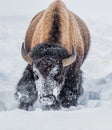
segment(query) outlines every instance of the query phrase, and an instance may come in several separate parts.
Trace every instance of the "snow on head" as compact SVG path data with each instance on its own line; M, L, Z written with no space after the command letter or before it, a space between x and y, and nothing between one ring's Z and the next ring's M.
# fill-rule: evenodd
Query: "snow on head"
M45 83L45 79L44 78L37 68L36 69L35 65L33 65L33 69L34 77L36 78L38 75L38 79L35 79L35 82L37 90L39 93L43 93L43 88Z
M33 69L35 80L36 87L38 92L38 100L44 105L52 105L58 97L59 94L62 88L62 85L64 84L60 84L54 80L54 76L58 73L57 68L58 70L58 66L55 66L54 69L53 67L49 73L48 77L46 78L44 78L42 74L39 72L38 68L35 67L35 65L33 65ZM38 76L38 79L36 79L36 76Z

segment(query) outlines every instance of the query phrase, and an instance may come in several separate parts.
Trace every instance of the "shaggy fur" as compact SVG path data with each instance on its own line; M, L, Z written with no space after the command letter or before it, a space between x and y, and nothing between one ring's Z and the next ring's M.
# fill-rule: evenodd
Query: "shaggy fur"
M36 67L45 79L46 79L53 67L58 66L58 74L53 77L52 77L62 88L58 97L54 103L52 105L48 106L46 104L46 108L50 108L57 109L61 107L59 106L68 107L77 105L77 101L79 96L82 94L83 90L81 84L82 86L82 73L80 69L81 66L88 53L89 48L90 44L90 35L87 27L85 23L76 15L72 12L66 8L65 4L60 0L57 0L51 4L47 9L38 13L32 20L26 34L25 43L25 48L27 52L33 60L33 64L32 65L28 65L22 77L17 86L17 91L16 96L20 103L19 108L28 110L30 106L32 106L34 103L38 98L38 93L36 87L35 81L37 77L35 77L33 70L33 65L34 63ZM72 64L66 67L62 67L62 60L70 56L72 52L72 44L74 45L76 49L77 55L76 61ZM46 94L49 95L49 92Z
M25 46L28 52L36 45L40 43L48 42L52 40L57 40L54 42L60 43L62 47L65 47L70 53L72 50L71 46L73 43L76 48L78 55L80 59L81 64L84 58L84 55L88 55L87 54L89 47L90 39L90 35L87 27L85 23L77 16L72 12L66 8L65 4L61 1L56 1L52 3L46 10L42 11L35 16L31 22L26 35L25 42ZM55 27L57 33L56 33L55 37L52 34L53 28L55 24L58 27ZM57 37L57 39L55 39L53 38Z

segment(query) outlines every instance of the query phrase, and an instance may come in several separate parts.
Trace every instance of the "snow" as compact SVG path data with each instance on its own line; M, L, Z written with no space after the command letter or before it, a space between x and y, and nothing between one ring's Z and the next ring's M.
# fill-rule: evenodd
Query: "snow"
M112 126L111 125L111 119L112 111L111 109L107 107L102 107L104 108L88 109L79 110L63 111L56 111L44 112L41 110L39 110L39 109L33 112L28 112L19 110L15 110L10 112L2 112L0 115L0 121L3 123L0 123L0 128L3 130L21 130L19 129L26 130L33 130L37 129L42 130L80 130L111 130Z
M14 98L15 87L21 76L23 72L26 65L26 62L22 59L20 51L21 47L30 19L29 17L24 17L21 16L17 17L0 17L0 130L37 130L35 129L44 130L112 130L112 122L111 124L112 118L112 62L111 58L112 54L112 36L111 38L112 30L112 24L104 23L97 20L85 20L90 30L92 38L91 39L92 42L89 54L87 58L82 67L83 72L84 80L83 86L85 91L83 95L79 98L79 105L76 107L72 107L68 109L63 108L58 111L43 111L35 105L35 110L29 112L17 109L18 104Z

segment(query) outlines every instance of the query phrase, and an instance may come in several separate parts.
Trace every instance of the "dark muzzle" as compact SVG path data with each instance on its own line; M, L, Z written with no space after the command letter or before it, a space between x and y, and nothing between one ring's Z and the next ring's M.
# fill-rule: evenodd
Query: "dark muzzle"
M54 95L50 95L44 96L43 95L39 97L39 102L43 105L53 105L56 101L56 97Z

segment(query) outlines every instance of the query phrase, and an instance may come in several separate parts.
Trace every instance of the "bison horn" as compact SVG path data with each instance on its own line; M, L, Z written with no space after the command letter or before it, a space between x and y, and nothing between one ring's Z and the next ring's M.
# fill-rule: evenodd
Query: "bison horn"
M63 66L64 67L68 66L75 62L77 56L75 47L72 45L72 55L69 57L65 59L64 58L62 62Z
M24 42L22 45L21 51L23 59L31 65L32 63L32 59L27 53L24 47Z

